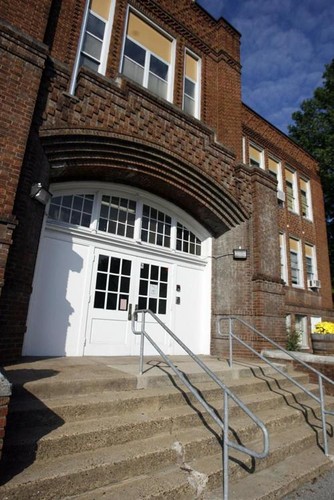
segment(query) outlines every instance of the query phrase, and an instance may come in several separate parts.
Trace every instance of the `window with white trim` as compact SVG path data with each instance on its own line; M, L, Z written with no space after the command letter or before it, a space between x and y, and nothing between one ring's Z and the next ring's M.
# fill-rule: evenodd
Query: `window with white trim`
M76 195L53 196L49 206L48 217L48 221L55 221L66 224L86 227L90 227L92 215L94 198L94 194L74 194Z
M183 96L183 110L199 119L199 115L200 81L200 59L192 54L186 49L185 56L184 81Z
M111 21L111 8L114 7L114 0L107 0L103 1L99 0L91 0L86 26L86 28L80 54L80 64L88 67L93 70L105 74L106 63L109 46L111 27L110 29Z
M171 217L160 211L154 208L144 204L143 207L142 217L141 240L155 245L169 248L171 243L171 231L172 221Z
M264 168L264 151L260 148L250 143L249 148L249 164L250 166L254 166L260 168Z
M283 205L285 197L283 190L282 172L281 163L277 160L270 157L268 159L268 171L271 176L277 181L277 195L279 203Z
M48 222L65 226L80 226L81 231L86 230L105 236L119 237L139 241L143 244L154 245L165 249L189 254L198 257L202 255L202 240L187 226L180 223L176 216L172 216L153 206L149 205L138 199L133 199L123 196L101 193L89 194L79 194L68 194L52 197L48 211Z
M306 270L306 274L307 280L312 280L317 279L317 272L316 263L315 252L315 248L314 246L309 244L305 244L305 252Z
M166 100L172 100L171 78L172 68L172 58L173 40L163 33L146 22L140 17L133 12L129 11L128 21L123 53L122 68L121 70L123 74Z
M300 178L299 183L300 181L300 190L301 208L301 212L302 216L306 219L312 220L312 208L311 201L310 182L307 180Z
M300 333L301 343L301 348L309 348L308 336L307 329L307 316L295 314L295 330Z
M299 213L298 206L297 184L296 177L296 172L293 171L289 169L285 169L285 177L286 195L286 199L288 210L295 213Z
M289 238L290 263L291 285L299 287L303 286L303 271L301 253L300 241L293 238Z
M287 269L286 248L286 238L284 233L279 233L280 255L281 275L281 279L286 283L288 282L287 273Z
M121 236L125 236L130 238L134 238L134 232L136 209L136 202L125 198L115 197L117 196L102 195L98 228L98 230Z

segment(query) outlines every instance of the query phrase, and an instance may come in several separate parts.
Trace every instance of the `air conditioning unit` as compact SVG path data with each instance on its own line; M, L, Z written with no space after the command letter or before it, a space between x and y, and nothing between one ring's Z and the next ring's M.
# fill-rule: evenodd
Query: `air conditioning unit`
M313 280L308 280L308 287L311 289L319 289L321 288L321 284L320 280L311 279Z
M285 192L280 190L277 190L277 197L279 201L284 202L285 202Z

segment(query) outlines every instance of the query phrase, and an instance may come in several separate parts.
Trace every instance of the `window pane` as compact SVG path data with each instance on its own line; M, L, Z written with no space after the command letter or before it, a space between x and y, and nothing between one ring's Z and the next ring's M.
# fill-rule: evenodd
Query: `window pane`
M105 26L105 22L98 18L90 12L88 16L86 31L90 32L91 33L102 40L104 36Z
M167 81L168 75L168 65L162 61L157 58L152 54L150 60L150 72L154 74L164 80Z
M99 62L97 62L91 59L83 54L81 54L80 63L80 65L85 66L89 68L94 71L98 71L99 67Z
M141 66L127 58L124 58L123 65L123 74L136 82L141 85L143 84L144 69Z
M167 84L168 83L154 75L154 74L150 73L149 75L148 88L150 90L154 93L161 97L165 99L167 98Z
M85 39L83 46L83 52L89 55L95 59L100 60L101 53L102 47L102 41L99 40L87 33Z
M140 65L144 68L145 62L146 51L141 47L135 43L128 39L126 39L124 54L133 61Z
M184 97L184 111L188 113L193 116L195 115L195 101L191 98L186 95Z
M195 96L195 85L193 82L186 78L185 81L185 94L187 94L189 96L194 98Z

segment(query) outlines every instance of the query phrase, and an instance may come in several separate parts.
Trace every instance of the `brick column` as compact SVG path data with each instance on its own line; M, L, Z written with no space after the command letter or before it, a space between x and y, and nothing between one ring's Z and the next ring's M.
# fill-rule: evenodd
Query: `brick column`
M3 375L0 371L0 459L1 459L4 437L5 433L6 421L11 393L11 385Z
M277 197L275 180L271 179L269 174L258 168L254 168L252 174L252 187L253 209L251 233L252 250L251 254L252 264L252 297L253 309L252 313L254 326L260 331L269 337L285 346L285 309L284 292L280 274L280 258ZM259 343L259 348L266 347Z

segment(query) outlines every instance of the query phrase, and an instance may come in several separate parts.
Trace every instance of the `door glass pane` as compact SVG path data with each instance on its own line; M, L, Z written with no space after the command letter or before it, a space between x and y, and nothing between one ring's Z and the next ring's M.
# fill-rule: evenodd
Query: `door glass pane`
M167 308L167 298L168 276L168 267L162 267L150 264L142 264L141 267L138 304L139 309L145 309L148 307L153 313L166 314Z
M98 270L96 280L94 302L94 308L125 311L128 309L130 285L131 261L106 255L99 255Z

